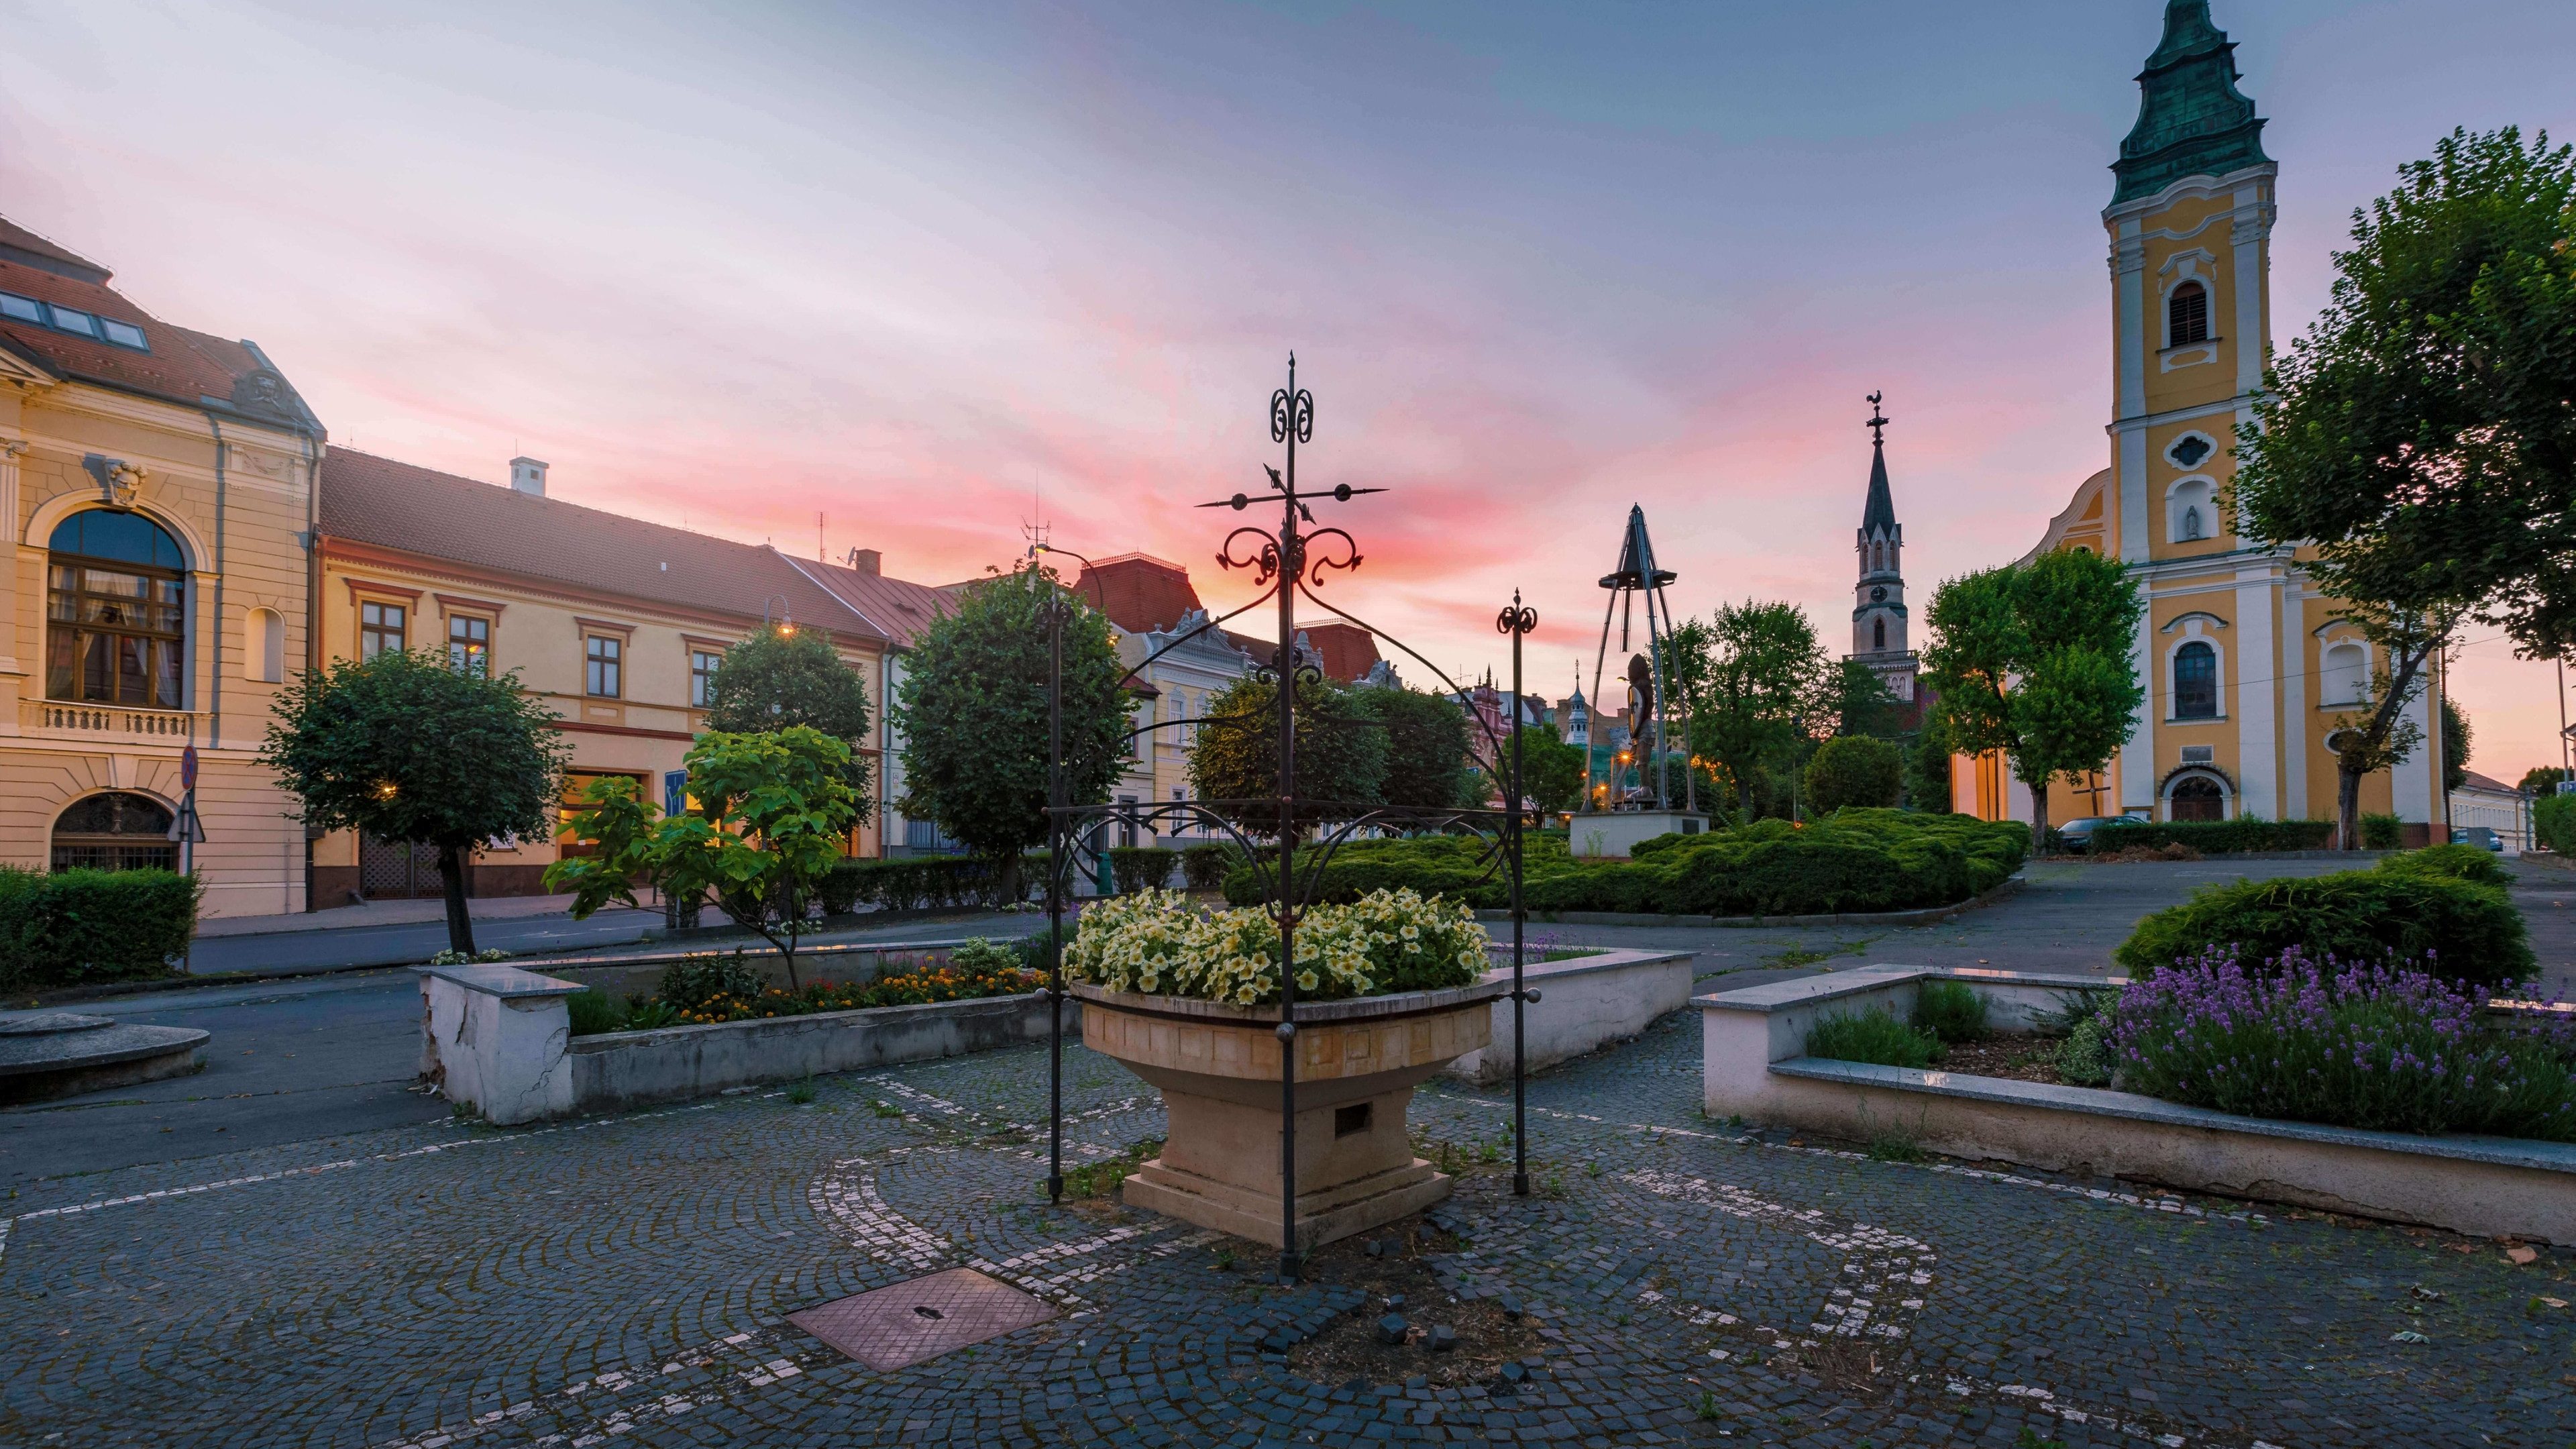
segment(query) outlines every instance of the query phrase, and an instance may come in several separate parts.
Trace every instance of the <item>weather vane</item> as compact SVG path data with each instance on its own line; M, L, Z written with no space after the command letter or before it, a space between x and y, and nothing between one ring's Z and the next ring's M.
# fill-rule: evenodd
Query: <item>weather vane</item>
M1873 417L1864 424L1873 429L1874 446L1883 447L1883 429L1893 420L1883 416L1880 409L1883 393L1879 391L1874 391L1865 398L1873 405Z

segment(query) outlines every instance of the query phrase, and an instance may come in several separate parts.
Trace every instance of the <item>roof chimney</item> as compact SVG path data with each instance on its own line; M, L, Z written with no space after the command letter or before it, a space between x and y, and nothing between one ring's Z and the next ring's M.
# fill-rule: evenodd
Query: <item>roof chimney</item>
M543 461L524 456L511 459L511 488L515 491L543 498L546 492L545 482L548 464Z
M881 573L881 552L874 549L852 548L847 557L847 567L860 574L874 576Z

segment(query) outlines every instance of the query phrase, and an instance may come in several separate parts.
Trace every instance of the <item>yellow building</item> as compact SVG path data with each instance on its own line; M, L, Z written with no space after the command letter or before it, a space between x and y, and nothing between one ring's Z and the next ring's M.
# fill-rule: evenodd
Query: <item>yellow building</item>
M868 685L874 737L867 748L883 784L888 650L910 641L912 627L880 627L864 609L902 618L935 616L938 592L879 576L874 551L854 551L848 565L830 566L546 497L546 463L513 458L509 486L499 486L335 447L323 461L320 511L317 658L367 658L384 649L444 649L455 667L511 672L554 713L574 748L565 786L567 804L600 775L630 775L667 809L675 798L682 759L705 722L709 688L726 647L764 626L823 630ZM434 855L338 832L314 844L313 907L345 905L354 898L437 894ZM473 895L538 894L544 868L560 855L559 842L518 840L478 854L468 887ZM882 855L883 806L853 837L857 855Z
M305 900L305 836L289 799L255 760L279 685L305 654L310 596L306 547L321 426L256 345L202 334L155 319L109 287L110 270L0 220L0 516L10 529L10 557L0 581L0 753L0 862L27 867L175 865L191 850L209 916L299 911ZM185 847L171 838L183 798L182 757L192 744L200 762L194 802L205 838Z
M2127 561L2150 602L2131 655L2149 694L2130 742L2097 780L2051 785L2049 819L2125 813L2168 819L2333 818L2337 765L2326 738L2366 698L2376 661L2370 645L2299 566L2310 550L2272 547L2240 533L2224 502L2270 346L2268 271L2277 167L2263 152L2254 104L2237 89L2232 43L2212 24L2206 0L2171 0L2162 41L2141 73L2142 111L2115 164L2116 194L2106 211L2115 349L2115 405L2110 424L2111 466L2087 479L2049 525L2036 550L2083 548ZM2361 810L2399 815L2413 844L2446 827L2438 733L2425 696L2406 709L2425 740L2404 763L2362 781ZM1954 761L1954 806L1987 818L2031 818L2031 798L1995 756Z

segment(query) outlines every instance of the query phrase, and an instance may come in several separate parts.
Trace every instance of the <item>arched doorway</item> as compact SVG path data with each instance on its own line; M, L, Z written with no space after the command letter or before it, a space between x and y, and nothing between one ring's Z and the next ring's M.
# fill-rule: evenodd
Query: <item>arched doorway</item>
M76 800L57 817L52 832L50 867L54 872L75 869L177 869L177 845L168 838L173 819L171 810L147 796L129 792L107 792Z
M2217 781L2207 776L2195 775L2176 780L2168 793L2169 819L2173 821L2218 821L2226 818L2225 791Z

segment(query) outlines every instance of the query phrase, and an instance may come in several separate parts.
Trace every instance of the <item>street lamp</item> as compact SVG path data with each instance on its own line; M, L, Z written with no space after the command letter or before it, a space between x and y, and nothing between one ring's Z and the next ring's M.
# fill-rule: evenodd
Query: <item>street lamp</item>
M781 638L793 637L795 629L788 601L783 594L769 595L764 599L763 630L775 632ZM775 619L770 606L773 600L776 604Z

